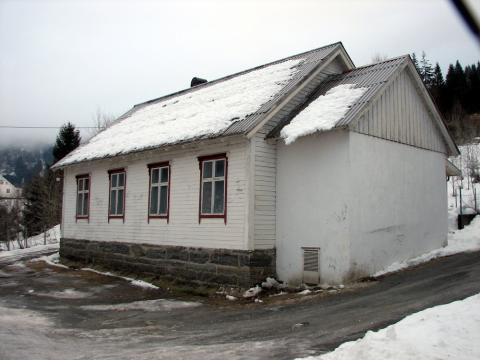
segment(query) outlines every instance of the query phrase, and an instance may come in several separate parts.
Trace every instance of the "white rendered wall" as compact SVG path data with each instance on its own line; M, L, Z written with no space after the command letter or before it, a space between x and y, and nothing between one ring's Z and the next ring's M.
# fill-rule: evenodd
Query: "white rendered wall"
M444 245L447 239L447 211L445 161L444 154L352 132L351 131L349 148L351 169L348 178L350 185L350 202L349 213L350 219L352 276L356 277L375 273L396 261L408 259Z
M347 131L333 131L300 138L291 145L286 145L280 140L277 146L277 200L276 204L277 238L277 274L280 280L286 281L290 284L302 283L303 271L303 260L302 247L320 247L320 270L322 283L337 283L343 281L343 277L348 271L350 262L349 255L349 227L348 188L349 180L352 175L349 168L349 136Z
M105 241L115 241L139 243L233 249L247 249L246 223L247 211L247 143L243 141L230 144L226 142L220 145L201 145L192 150L160 151L140 154L126 158L100 161L69 167L65 170L63 229L63 237L69 238ZM227 208L227 223L222 219L203 219L200 224L198 220L199 202L199 169L198 156L215 154L227 152L228 162ZM169 223L164 219L151 219L147 222L148 196L148 163L171 161L170 219ZM120 219L111 219L108 223L108 200L109 186L108 169L126 167L127 177L125 211L125 223ZM75 220L76 174L91 173L90 220Z

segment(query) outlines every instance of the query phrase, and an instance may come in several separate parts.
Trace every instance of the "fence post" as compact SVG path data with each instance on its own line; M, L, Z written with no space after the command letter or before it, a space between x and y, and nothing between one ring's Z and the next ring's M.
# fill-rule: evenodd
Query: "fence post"
M9 232L8 225L6 221L5 224L5 232L6 238L7 250L10 251L10 247Z
M459 189L459 197L460 211L460 215L464 214L463 213L462 204L462 186L460 186Z
M44 229L44 245L48 244L47 243L46 240L46 234L45 225L43 229Z

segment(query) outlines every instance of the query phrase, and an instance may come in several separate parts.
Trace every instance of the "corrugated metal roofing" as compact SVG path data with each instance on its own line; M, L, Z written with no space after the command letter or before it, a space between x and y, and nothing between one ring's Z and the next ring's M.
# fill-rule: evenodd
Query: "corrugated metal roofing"
M368 89L350 108L346 114L336 124L336 128L347 126L356 116L367 103L372 99L395 72L400 67L408 61L408 56L403 56L378 63L357 68L349 71L342 74L330 76L326 81L321 84L309 101L300 108L297 113L300 112L319 96L324 94L331 89L339 85L346 84L354 84L358 87L363 87ZM292 116L274 129L267 137L278 137L282 128L288 124L294 116Z

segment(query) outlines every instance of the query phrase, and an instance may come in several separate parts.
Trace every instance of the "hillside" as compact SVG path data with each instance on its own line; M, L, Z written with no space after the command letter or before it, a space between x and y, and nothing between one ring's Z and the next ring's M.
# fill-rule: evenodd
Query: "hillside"
M21 147L16 147L0 148L0 174L4 175L10 182L16 186L21 187L31 179L34 175L38 174L47 168L48 164L51 164L53 160L52 153L52 145L44 145L29 149Z

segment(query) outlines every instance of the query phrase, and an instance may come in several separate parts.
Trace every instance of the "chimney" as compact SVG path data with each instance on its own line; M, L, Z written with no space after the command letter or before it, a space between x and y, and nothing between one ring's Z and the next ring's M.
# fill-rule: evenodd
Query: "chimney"
M205 79L200 78L196 77L193 77L191 81L191 85L189 86L193 87L207 82L207 80Z

